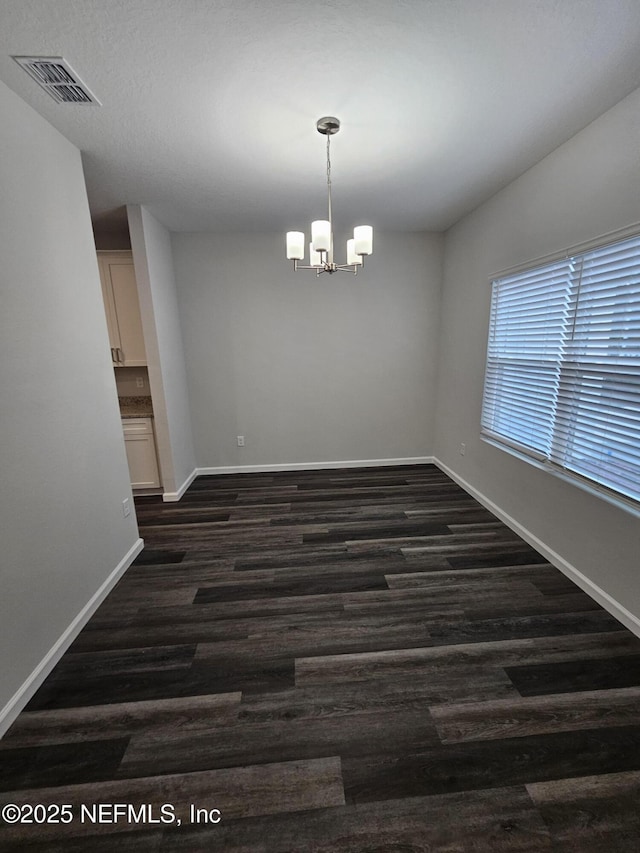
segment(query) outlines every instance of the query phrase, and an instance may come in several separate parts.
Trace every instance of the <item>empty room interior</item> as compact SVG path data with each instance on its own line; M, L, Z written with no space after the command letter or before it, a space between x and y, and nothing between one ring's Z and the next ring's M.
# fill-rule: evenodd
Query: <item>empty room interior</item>
M0 248L1 266L0 851L350 851L510 851L638 853L640 841L640 5L637 0L275 0L261 4L247 0L0 0Z

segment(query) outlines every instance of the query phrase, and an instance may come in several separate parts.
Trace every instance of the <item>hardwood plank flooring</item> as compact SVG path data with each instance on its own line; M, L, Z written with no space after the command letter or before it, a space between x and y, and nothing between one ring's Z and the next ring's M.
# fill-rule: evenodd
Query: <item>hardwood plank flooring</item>
M384 853L388 851L638 853L640 841L640 641L436 467L420 466L199 477L176 505L149 496L135 500L144 549L0 743L0 804L71 804L71 823L0 823L0 850L45 853L224 850L233 853ZM97 822L81 811L101 803L107 819ZM115 816L115 803L129 810Z

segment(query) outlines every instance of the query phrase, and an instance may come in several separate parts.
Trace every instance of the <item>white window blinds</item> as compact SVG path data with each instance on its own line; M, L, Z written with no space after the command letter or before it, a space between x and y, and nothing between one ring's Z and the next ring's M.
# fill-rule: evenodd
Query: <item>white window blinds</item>
M483 433L530 456L634 500L640 501L640 236L493 281L493 289L482 421Z

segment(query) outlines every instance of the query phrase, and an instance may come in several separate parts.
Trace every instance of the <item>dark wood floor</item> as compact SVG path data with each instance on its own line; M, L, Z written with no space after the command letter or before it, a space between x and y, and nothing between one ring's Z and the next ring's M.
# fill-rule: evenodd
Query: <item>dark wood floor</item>
M198 478L178 505L147 498L135 502L146 548L0 743L0 804L72 804L74 817L70 824L0 826L0 849L28 851L304 851L354 853L358 851L566 851L608 853L640 851L640 641L434 466L409 467ZM81 822L79 806L97 803L149 805L142 824L105 812L106 823ZM221 812L220 824L190 823L189 806ZM159 823L162 804L172 804L181 826Z

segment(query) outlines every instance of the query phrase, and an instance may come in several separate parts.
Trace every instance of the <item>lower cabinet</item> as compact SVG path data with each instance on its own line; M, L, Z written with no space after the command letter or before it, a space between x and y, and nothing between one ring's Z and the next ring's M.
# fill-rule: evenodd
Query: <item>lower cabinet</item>
M160 480L152 418L126 418L122 420L126 451L130 474L132 489L138 489L159 488Z

